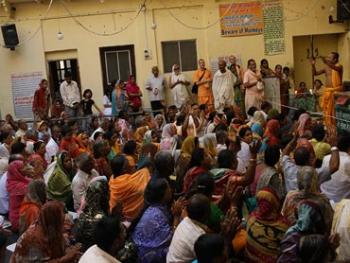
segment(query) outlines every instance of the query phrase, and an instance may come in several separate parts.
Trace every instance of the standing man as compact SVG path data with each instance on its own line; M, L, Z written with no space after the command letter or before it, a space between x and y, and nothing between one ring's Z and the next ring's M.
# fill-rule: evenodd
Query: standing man
M204 59L199 59L198 63L199 67L199 68L194 74L193 79L193 83L197 85L198 87L198 105L206 104L207 105L209 110L212 111L214 107L214 101L211 86L212 78L211 71L210 71L205 67L205 63Z
M240 108L242 113L246 112L245 111L244 106L245 106L244 99L244 95L243 76L243 72L240 66L240 65L237 64L237 61L235 56L231 55L229 58L229 62L230 64L228 68L235 76L237 80L236 81L234 85L234 88L235 102Z
M149 94L150 102L153 113L154 116L159 113L159 111L164 109L165 103L164 89L165 85L165 81L163 76L159 74L159 70L157 66L152 67L152 74L148 79L146 82L145 87L149 92Z
M62 82L60 86L60 92L63 102L65 108L65 112L67 113L69 117L78 117L79 115L80 107L79 107L81 99L81 93L76 81L72 80L72 76L71 72L67 71L64 76L66 80Z
M236 77L233 75L231 71L227 70L225 60L221 59L218 64L219 68L219 69L215 74L213 80L213 88L214 100L215 110L219 112L220 113L222 113L225 107L230 107L234 105L235 105L234 98L233 86L236 81Z
M324 69L317 71L315 66L316 62L313 58L311 60L313 75L319 76L317 75L325 74L326 79L322 102L321 104L322 106L324 117L324 122L326 126L335 125L336 121L334 117L335 116L334 101L334 93L342 90L342 83L343 67L339 63L339 54L336 52L331 52L328 57L320 57L325 65Z

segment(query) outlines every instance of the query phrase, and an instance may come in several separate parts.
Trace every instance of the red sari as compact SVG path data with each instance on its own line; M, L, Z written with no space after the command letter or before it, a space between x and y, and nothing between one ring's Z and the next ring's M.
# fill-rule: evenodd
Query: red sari
M196 166L187 171L186 175L185 175L183 187L183 192L187 193L191 188L193 184L199 175L200 175L207 172L208 171L204 168L200 166Z
M140 89L136 83L132 81L131 80L131 76L130 76L128 81L126 85L126 90L129 100L130 103L133 108L136 109L140 108L142 104L141 101L141 99L139 95L135 96L130 94L140 93Z

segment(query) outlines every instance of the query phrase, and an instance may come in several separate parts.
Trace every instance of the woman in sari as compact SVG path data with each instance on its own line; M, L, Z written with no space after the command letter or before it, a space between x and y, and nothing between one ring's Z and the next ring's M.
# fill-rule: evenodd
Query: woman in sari
M87 189L85 197L85 206L82 211L78 219L77 226L76 238L77 242L82 243L82 251L86 251L89 247L95 244L93 234L96 223L103 217L108 215L109 211L109 189L107 180L105 176L101 176L93 179L90 183Z
M208 133L210 134L206 134L203 138L202 136L202 146L204 149L206 153L211 159L211 164L213 167L216 163L217 153L216 146L217 148L217 142L215 133Z
M91 154L92 152L90 147L89 138L88 134L85 132L81 132L76 138L77 143L79 147L79 152L82 153L86 153Z
M46 201L47 197L46 192L46 186L43 180L34 180L29 183L28 187L28 191L20 207L19 212L19 233L21 234L33 223L38 219L42 205L44 205Z
M267 122L266 129L264 136L264 142L269 146L278 146L280 143L280 125L278 120L272 119Z
M39 161L43 167L44 171L46 170L48 164L47 163L45 159L46 147L45 149L46 145L45 142L40 140L36 142L35 141L33 151L34 149L34 153L29 156L28 161L29 162L35 161Z
M287 231L285 236L280 245L280 254L277 261L279 263L294 263L301 262L298 256L298 245L301 237L312 234L319 234L323 235L327 234L327 231L325 225L322 207L318 204L310 200L304 200L299 203L297 211L298 217L296 223L291 227Z
M107 157L110 152L111 149L109 144L107 141L103 141L98 143L93 146L93 150L95 161L95 168L100 175L104 175L108 178L110 178L112 174L110 167L109 161Z
M63 235L64 229L64 206L59 201L52 201L46 203L42 208L38 219L36 223L30 226L18 240L15 250L11 258L11 263L30 262L58 262L66 263L73 262L79 258L80 254L80 246L77 245L68 249Z
M12 231L17 232L19 229L19 210L22 202L28 190L28 186L31 180L30 178L26 177L28 170L24 165L23 161L18 160L13 162L9 164L8 171L7 176L8 174L7 183L7 190L9 194L9 219L12 225Z
M192 156L190 162L188 166L188 170L184 177L182 180L177 178L177 188L181 189L180 192L182 192L186 193L190 190L194 183L197 177L201 174L206 173L210 170L211 166L211 159L204 149L200 148L197 148L193 150Z
M260 70L261 68L260 72L263 78L265 78L274 77L275 75L274 71L269 67L269 64L267 59L262 59L260 65Z
M247 125L252 128L254 125L258 125L262 131L264 128L266 123L264 115L262 112L263 111L256 110L258 111L255 111L252 118L248 123Z
M333 210L327 197L323 194L319 192L317 176L315 169L310 166L304 166L299 168L297 176L298 190L289 191L285 199L282 210L282 214L287 218L292 226L296 221L295 212L300 202L304 200L309 200L321 204L324 209L324 217L325 225L329 231L332 224Z
M129 99L129 104L133 112L138 112L142 105L141 96L142 98L142 93L139 87L136 83L136 80L134 75L130 75L128 81L126 85L126 92Z
M131 227L132 234L131 235L132 239L136 246L138 251L139 262L148 263L161 262L165 262L166 257L173 233L173 228L171 212L168 205L171 200L172 196L171 190L169 184L166 179L152 179L148 184L145 190L145 209L138 219L134 224L136 228Z
M131 221L135 219L143 208L144 200L144 196L143 196L146 186L151 178L150 173L148 167L145 167L132 174L127 158L123 155L117 155L111 162L111 167L113 174L109 181L110 198L109 202L110 212L121 202L123 210L123 215L127 220Z
M176 140L175 136L177 133L176 127L174 124L170 123L165 125L162 132L162 136L160 144L160 150L165 150L173 152L175 147L176 147L177 140Z
M280 213L281 202L275 191L269 188L262 188L257 194L257 207L248 218L247 227L247 243L245 253L245 262L255 262L272 263L276 262L279 252L280 243L283 238L285 233L288 228L288 224L287 221Z
M73 199L71 187L71 182L73 178L74 174L72 160L68 152L62 152L58 155L56 165L53 172L48 181L47 186L47 192L49 200L55 200L63 202L66 204L67 209L73 209Z
M193 151L198 147L199 141L198 143L198 138L193 136L188 136L183 142L181 148L180 156L178 158L175 165L175 173L177 185L177 190L181 192L182 190L182 183L184 179L186 173L189 169L191 167L189 167L191 160Z
M279 64L275 66L275 76L279 79L280 85L280 104L282 105L281 110L282 113L284 114L288 114L288 108L282 106L289 106L289 92L290 84L288 78L286 78L284 72L283 74L283 69L281 65L279 65Z
M119 80L118 80L113 91L112 92L112 115L115 116L121 111L128 112L128 97L125 90L125 85L123 81Z

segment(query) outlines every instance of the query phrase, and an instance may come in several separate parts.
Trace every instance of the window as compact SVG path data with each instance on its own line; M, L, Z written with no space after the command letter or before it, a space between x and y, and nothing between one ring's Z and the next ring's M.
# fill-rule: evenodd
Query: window
M129 75L136 75L135 69L134 46L117 46L115 47L100 48L100 52L102 68L104 85L105 88L110 85L114 81L121 80L125 81L128 80Z
M165 73L169 73L172 72L172 66L179 63L181 71L191 71L197 69L197 57L196 40L183 40L181 41L172 41L162 42L162 50L164 70Z

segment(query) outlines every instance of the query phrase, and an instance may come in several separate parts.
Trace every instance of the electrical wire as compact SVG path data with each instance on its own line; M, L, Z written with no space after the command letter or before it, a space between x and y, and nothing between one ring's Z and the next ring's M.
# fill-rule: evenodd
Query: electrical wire
M116 35L125 31L129 27L133 24L144 8L147 0L144 0L136 14L131 20L130 22L126 24L127 25L123 27L119 30L109 33L102 33L94 31L91 29L90 29L80 22L72 13L68 8L65 3L64 0L60 0L60 2L63 7L72 19L84 30L95 35L100 36L111 36Z
M210 28L214 26L222 20L228 13L232 8L235 3L230 4L228 8L225 11L223 15L218 18L220 19L218 19L212 23L206 26L202 27L198 27L189 25L182 21L173 14L167 6L166 7L162 1L164 7L173 19L174 19L179 23L185 27L190 28L188 29L199 30L205 30Z
M41 24L39 20L39 24L38 26L34 32L34 33L30 35L25 39L17 45L16 46L16 47L20 47L26 43L27 42L31 40L37 35L41 28ZM50 0L50 2L44 14L43 18L40 19L45 19L47 16L52 6L53 2L53 0ZM7 48L6 45L2 45L2 47Z

